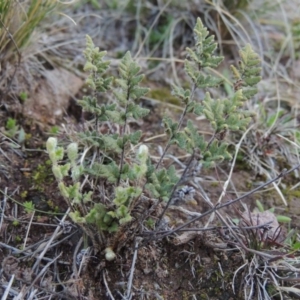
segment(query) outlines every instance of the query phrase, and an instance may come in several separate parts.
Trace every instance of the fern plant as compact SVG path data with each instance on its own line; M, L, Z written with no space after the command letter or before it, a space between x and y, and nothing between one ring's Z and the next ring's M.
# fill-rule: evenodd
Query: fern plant
M172 93L181 100L185 109L177 122L169 117L164 117L163 122L168 139L161 157L156 163L151 158L148 147L140 142L142 131L131 131L130 122L143 119L150 111L138 105L138 100L148 92L148 88L139 86L145 76L140 74L140 68L128 51L119 63L119 77L115 78L108 75L110 62L104 59L107 52L99 51L88 36L86 49L84 53L86 59L85 70L89 72L87 83L93 93L78 102L86 112L92 113L94 117L93 125L72 137L74 141L67 148L68 163L64 163L63 147L58 147L56 138L48 138L47 149L53 165L53 172L57 180L61 193L68 203L72 211L70 215L74 222L78 223L92 240L95 247L99 249L105 248L106 259L113 259L116 251L120 246L122 236L128 236L129 226L134 225L135 231L142 230L143 224L149 223L147 211L139 218L134 215L134 210L144 204L147 199L154 199L155 206L165 201L163 213L158 217L157 226L169 206L182 188L186 191L191 190L183 187L190 175L200 171L201 166L209 168L231 158L225 138L228 131L238 131L246 129L251 119L251 113L243 109L245 102L257 92L255 86L260 80L259 74L260 70L258 57L248 44L240 53L241 61L238 67L231 67L236 81L232 97L224 99L213 99L208 91L203 99L197 99L194 92L198 89L216 88L223 82L209 73L209 68L217 68L224 58L214 54L218 46L199 18L194 29L195 45L193 49L187 48L188 55L185 61L185 70L190 79L190 89L173 85ZM181 177L174 166L164 167L164 158L172 145L184 149L191 156ZM198 131L196 124L190 120L191 113L197 116L204 115L211 125L213 132L211 139L207 141ZM112 96L115 101L101 101L106 94ZM65 178L72 177L72 184L66 184Z

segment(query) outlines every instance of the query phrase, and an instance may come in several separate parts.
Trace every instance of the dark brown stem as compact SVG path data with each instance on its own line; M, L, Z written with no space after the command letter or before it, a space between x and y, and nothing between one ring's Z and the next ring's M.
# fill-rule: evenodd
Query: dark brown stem
M2 96L3 100L6 97L11 87L11 85L16 74L17 70L21 63L21 57L22 57L18 47L15 40L14 41L13 35L9 32L8 28L6 28L4 23L3 22L1 18L0 19L0 23L4 29L7 33L9 39L11 40L15 47L17 52L18 60L18 61L13 74L12 75L5 92ZM1 106L1 102L0 100L0 104Z
M171 144L171 142L174 137L174 135L171 135L167 144L157 164L155 169L157 170L166 154ZM179 130L180 131L184 118L187 112L188 106L188 104L186 104L185 108L179 120L178 125L176 130L176 134ZM195 83L194 83L191 90L190 100L189 103L192 101L193 101L194 94L196 89L196 87Z
M127 112L128 104L130 97L130 89L129 84L130 86L130 82L128 79L127 83L127 87L128 86L126 99L127 99L125 110L125 120L123 128L120 134L121 134L121 137L124 137L126 129L127 123L127 115L126 117ZM121 155L120 166L120 171L117 182L117 186L119 186L121 178L124 162L125 151L125 147L124 138L123 140L122 151Z
M195 156L195 150L193 150L193 152L187 165L185 168L184 172L182 173L181 177L178 181L174 186L172 190L171 194L167 203L163 210L163 211L159 217L157 223L158 228L159 226L159 225L166 211L170 205L171 202L178 187L180 183L185 176Z

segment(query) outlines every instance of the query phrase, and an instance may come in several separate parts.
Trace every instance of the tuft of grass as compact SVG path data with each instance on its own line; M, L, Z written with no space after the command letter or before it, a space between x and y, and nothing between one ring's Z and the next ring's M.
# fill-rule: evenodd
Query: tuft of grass
M48 13L54 9L57 3L57 0L36 0L19 2L15 0L4 0L0 2L0 14L1 16L0 21L1 25L0 30L0 62L15 60L16 54L20 55L20 50L27 46L34 31Z

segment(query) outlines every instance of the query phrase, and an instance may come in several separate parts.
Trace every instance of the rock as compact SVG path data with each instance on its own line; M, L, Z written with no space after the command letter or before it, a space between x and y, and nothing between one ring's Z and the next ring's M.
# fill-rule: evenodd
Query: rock
M43 77L37 80L33 85L27 99L24 103L24 108L23 112L25 117L28 117L43 124L52 125L56 123L57 119L61 118L68 107L70 98L75 96L83 85L83 80L69 71L62 68L56 68L52 70L45 70L43 73Z

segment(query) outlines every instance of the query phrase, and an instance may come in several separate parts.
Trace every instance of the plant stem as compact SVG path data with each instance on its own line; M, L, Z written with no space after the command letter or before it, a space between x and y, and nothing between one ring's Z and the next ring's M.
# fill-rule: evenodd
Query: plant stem
M128 86L126 99L125 114L125 121L122 129L120 133L121 137L125 137L124 136L126 130L127 122L127 114L128 104L130 97L130 80L127 80L127 86ZM124 163L125 149L125 145L124 140L123 138L122 149L122 150L120 162L120 170L117 182L117 186L120 184L121 176L123 168Z
M161 221L166 211L170 205L171 202L178 187L180 183L185 176L187 172L188 171L191 164L194 159L195 153L195 149L194 149L189 161L186 167L185 167L184 171L181 176L177 183L175 184L172 190L171 194L167 203L163 211L159 217L157 222L158 228L159 226Z
M180 131L184 118L187 112L188 106L188 104L192 102L196 88L195 82L191 89L191 93L189 101L186 105L184 110L179 120L177 128L175 132L176 134L179 130ZM166 154L168 150L171 145L171 141L173 140L174 136L174 134L172 134L169 139L165 148L162 155L161 156L155 168L157 170Z

